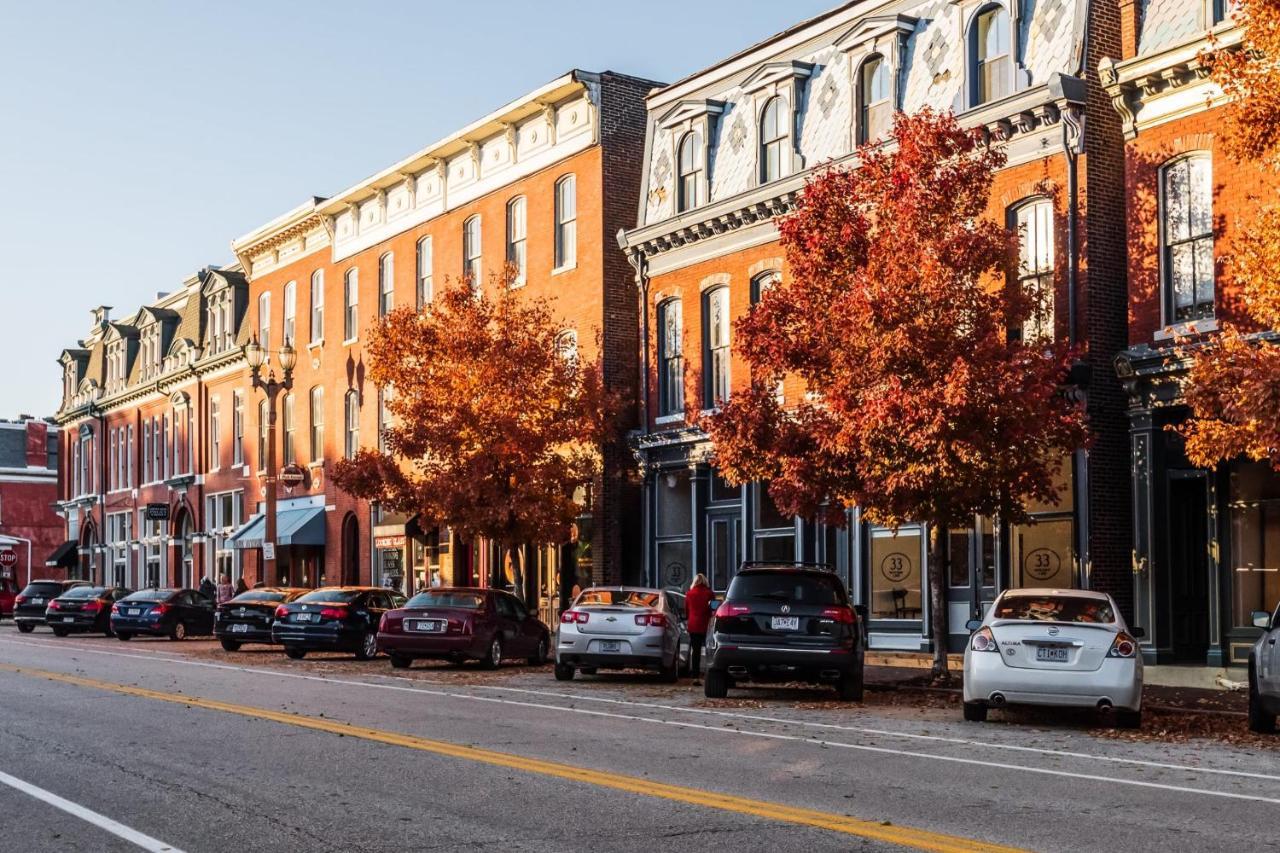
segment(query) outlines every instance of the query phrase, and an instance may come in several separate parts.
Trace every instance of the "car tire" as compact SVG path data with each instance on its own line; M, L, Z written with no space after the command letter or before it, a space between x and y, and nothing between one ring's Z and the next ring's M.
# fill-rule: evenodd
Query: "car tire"
M56 637L65 637L68 635L68 631L64 628L58 627L53 627L51 630Z
M221 639L220 644L223 650L229 652L235 652L239 650L242 644L238 641L227 639Z
M115 636L118 640L123 641L127 641L131 640L133 635L128 632L116 632Z
M34 629L33 625L21 623L17 623L17 627L20 633L32 633Z
M481 661L484 669L495 670L500 667L502 658L502 647L501 640L495 636L490 642L486 656Z
M569 681L573 679L575 675L575 668L570 665L557 662L554 667L554 673L556 681Z
M963 705L963 712L964 720L968 722L986 722L988 714L988 709L986 705L979 702L965 702Z
M548 642L545 637L540 639L534 654L527 659L530 666L541 666L545 664L548 658Z
M306 650L293 647L286 647L284 651L287 657L292 660L300 660L306 657Z
M678 673L680 677L689 677L692 673L690 657L683 658L685 659L680 660Z
M396 669L406 669L410 668L412 662L411 658L394 653L389 655L391 666Z
M360 647L356 651L355 656L357 660L366 661L376 657L377 651L376 633L373 631L368 631L363 635Z
M726 671L721 669L708 669L705 674L704 685L704 694L706 698L726 698L728 691L728 676Z
M168 636L171 641L182 641L186 639L187 631L185 623L181 621L177 621L171 629Z
M661 680L666 683L674 683L678 682L680 665L678 651L676 652L669 666L664 664L660 671Z
M840 699L844 701L862 702L864 698L864 672L861 666L853 671L843 674L838 682L837 689Z
M1276 730L1276 715L1268 712L1264 706L1256 684L1256 675L1251 665L1249 675L1248 720L1248 726L1251 731L1264 734L1273 734Z
M1116 709L1115 714L1115 723L1117 728L1135 730L1141 728L1142 714L1141 710Z

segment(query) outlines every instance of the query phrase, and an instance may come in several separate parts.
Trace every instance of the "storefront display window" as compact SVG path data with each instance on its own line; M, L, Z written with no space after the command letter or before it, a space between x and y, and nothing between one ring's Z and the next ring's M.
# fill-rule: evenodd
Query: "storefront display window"
M669 536L692 535L692 493L690 472L686 469L659 473L656 480L657 508L657 536Z
M879 527L871 531L870 560L867 570L870 580L870 614L873 619L920 619L922 612L923 542L921 528L914 526L905 526L896 531Z
M773 562L789 562L795 560L795 520L780 512L769 493L767 483L755 483L755 559Z
M1231 475L1230 509L1232 590L1231 594L1232 626L1251 626L1251 612L1256 611L1273 612L1280 601L1280 478L1263 463L1245 463L1236 466Z
M1032 515L1033 523L1013 526L1011 530L1010 555L1011 563L1011 586L1015 588L1031 587L1071 588L1076 585L1076 557L1073 519L1071 514L1074 497L1070 456L1065 456L1060 463L1055 480L1058 490L1058 499L1055 503L1029 502L1026 510Z
M682 588L688 584L692 576L692 542L687 540L672 542L665 542L657 544L658 574L658 584L664 587Z

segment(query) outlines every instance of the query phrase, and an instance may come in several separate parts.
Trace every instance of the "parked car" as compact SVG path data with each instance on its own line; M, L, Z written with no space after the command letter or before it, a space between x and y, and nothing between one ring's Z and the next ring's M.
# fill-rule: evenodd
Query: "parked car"
M15 599L17 594L17 583L12 579L8 578L0 579L0 619L13 616Z
M531 666L546 663L550 648L550 629L511 594L501 590L460 588L434 588L416 595L399 609L389 611L381 618L377 638L378 649L389 656L393 668L408 668L414 659L444 659L459 663L468 660L480 660L487 668L497 668L504 658L525 658Z
M213 631L214 611L213 604L196 590L167 588L141 590L126 596L115 603L111 610L111 628L119 640L127 641L136 635L167 636L173 641L183 640L189 636L208 635Z
M62 637L70 633L97 632L112 636L110 616L113 603L132 593L128 589L94 586L77 586L66 591L49 602L46 609L45 620L56 636Z
M1251 730L1261 733L1275 733L1277 714L1280 714L1280 605L1273 614L1258 610L1252 614L1253 624L1265 631L1251 650L1249 661L1249 692L1248 723Z
M80 586L88 586L87 582L80 580L37 580L31 582L15 596L13 616L19 631L23 633L31 633L36 626L46 624L45 616L48 603L68 590Z
M731 582L724 599L712 617L707 636L707 669L703 692L710 698L723 698L731 685L745 679L758 682L779 681L801 681L833 685L844 700L863 700L865 643L861 617L851 604L841 579L830 568L813 564L745 563Z
M310 651L352 651L359 660L372 659L378 652L377 628L383 615L388 611L402 607L407 599L398 591L377 587L327 587L308 592L293 601L277 607L272 628L272 641L283 646L289 659L301 659Z
M276 610L281 604L290 602L309 591L307 589L265 587L247 590L216 608L213 632L224 650L233 652L239 650L244 643L273 643L272 630Z
M1017 704L1114 709L1119 727L1136 729L1141 723L1143 667L1138 641L1144 634L1140 628L1129 628L1110 594L1083 590L1021 589L1004 591L995 599L985 618L967 623L972 633L964 654L963 718L977 722L985 721L989 708Z
M555 678L570 681L578 670L590 675L601 669L644 669L658 671L668 682L677 680L682 668L687 664L688 636L682 625L682 612L675 598L662 590L636 587L592 587L580 593L570 608L561 613L556 646Z

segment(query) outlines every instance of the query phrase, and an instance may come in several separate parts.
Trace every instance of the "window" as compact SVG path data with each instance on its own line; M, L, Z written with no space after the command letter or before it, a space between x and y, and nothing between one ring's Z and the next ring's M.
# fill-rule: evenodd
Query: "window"
M324 311L324 281L323 270L317 270L312 273L310 287L310 341L317 344L323 340L324 333L323 329Z
M352 341L356 339L358 332L358 272L357 268L351 268L344 274L344 341Z
M472 289L478 292L482 285L481 278L482 271L481 258L481 218L477 215L466 220L463 227L463 276L469 278Z
M284 286L283 327L282 343L286 342L293 344L296 340L296 282L290 281Z
M131 488L135 485L134 459L135 449L135 429L133 424L129 424L127 434L127 481L126 485Z
M226 575L234 581L240 577L240 553L235 547L230 537L242 522L243 491L236 491L212 495L206 499L206 522L209 535L209 558L205 565L214 567L213 576Z
M760 175L762 183L769 183L785 176L788 172L788 149L790 145L789 115L785 99L781 97L773 97L766 105L762 113L760 125Z
M432 271L433 261L432 238L428 236L420 239L417 244L417 304L419 308L433 301L433 288Z
M259 341L264 351L270 351L270 292L265 292L260 295L258 304L259 314Z
M897 530L874 528L871 533L868 573L870 580L870 616L874 619L905 619L918 620L922 615L923 540L921 527L913 525L905 525Z
M678 167L679 179L677 191L677 212L684 212L697 207L701 202L699 194L702 177L702 141L697 131L689 131L681 140L678 151Z
M971 106L976 106L1005 97L1010 94L1011 72L1010 39L1011 33L1008 13L1003 6L996 5L987 8L978 14L971 29L970 38L970 48L972 57Z
M510 285L517 286L525 284L527 264L526 239L527 232L526 201L524 197L517 197L507 204L507 241L506 260L513 270L514 278Z
M682 351L683 335L680 299L670 299L660 304L658 310L659 348L659 414L663 416L678 414L684 411L683 362Z
M892 116L892 109L890 79L890 69L883 56L874 55L862 64L859 79L859 115L858 138L860 143L873 142L883 137L889 129Z
M354 458L359 449L359 395L354 389L347 392L344 403L345 429L344 453L347 458Z
M284 457L284 464L289 465L296 464L295 422L295 396L291 393L284 397L283 404Z
M144 421L143 426L143 444L142 469L143 482L148 483L152 481L151 455L152 455L152 438L150 421Z
M244 464L244 434L245 430L244 415L244 396L242 391L234 391L233 396L233 465L239 466Z
M315 386L310 393L310 458L312 462L320 462L324 457L324 449L323 445L324 429L323 386Z
M263 400L258 405L258 432L257 465L258 470L263 471L267 469L268 436L269 418L267 401Z
M1198 154L1178 159L1162 168L1161 214L1163 246L1162 271L1166 316L1169 322L1182 323L1214 316L1214 275L1211 164L1208 154Z
M1032 303L1029 313L1023 324L1021 332L1023 341L1043 339L1053 340L1054 334L1054 243L1052 202L1047 199L1038 199L1023 204L1015 209L1012 218L1020 240L1018 276L1018 285Z
M378 388L377 432L378 448L380 452L386 453L385 431L390 425L390 412L388 406L389 401L394 392L388 388Z
M722 286L708 290L704 296L704 350L703 357L704 379L704 405L708 408L715 407L727 400L729 395L730 325L729 316L729 287Z
M392 310L394 302L394 281L393 256L390 252L380 256L378 268L379 292L378 308L380 317L384 317Z
M556 185L555 202L555 265L556 269L575 266L576 262L576 178L571 174L560 179Z
M209 457L208 468L212 471L219 470L221 462L220 449L221 425L220 402L219 397L213 397L210 401L209 430Z

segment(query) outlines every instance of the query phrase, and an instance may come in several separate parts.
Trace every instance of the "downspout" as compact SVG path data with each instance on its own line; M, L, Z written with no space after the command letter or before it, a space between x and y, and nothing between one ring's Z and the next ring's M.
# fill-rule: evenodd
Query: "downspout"
M616 235L619 247L626 255L628 261L635 270L635 281L637 286L641 324L641 345L640 374L638 383L640 427L641 434L649 434L648 379L650 372L650 325L648 308L649 298L649 280L646 257L642 250L628 247L624 229L620 229ZM642 539L641 543L643 575L646 579L650 579L651 557L649 546L651 518L649 507L649 493L647 479L642 489Z

